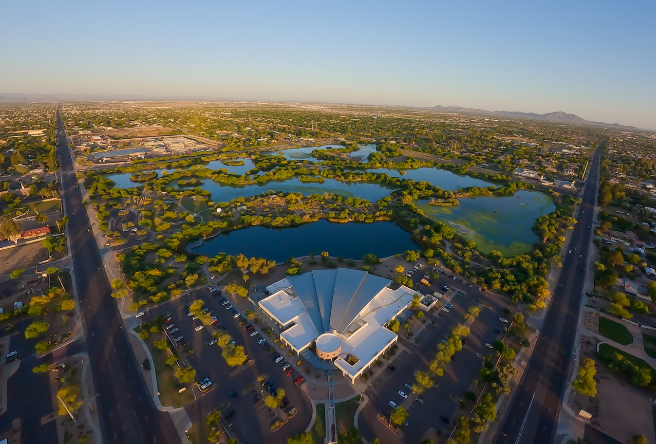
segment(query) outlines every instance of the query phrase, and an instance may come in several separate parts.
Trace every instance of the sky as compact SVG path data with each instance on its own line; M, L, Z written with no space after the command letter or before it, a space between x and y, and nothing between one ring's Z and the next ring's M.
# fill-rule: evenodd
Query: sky
M151 95L245 100L322 102L416 106L450 105L495 110L538 112L566 111L593 120L656 129L656 1L557 0L543 1L383 1L224 1L62 0L3 0L0 4L0 93L15 93Z

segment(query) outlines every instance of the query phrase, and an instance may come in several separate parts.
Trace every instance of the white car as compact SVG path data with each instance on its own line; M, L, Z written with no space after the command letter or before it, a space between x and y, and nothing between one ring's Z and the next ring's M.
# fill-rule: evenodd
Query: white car
M486 342L484 345L488 348L492 349L493 348L491 344Z
M251 337L255 336L259 333L255 330L248 335Z
M136 314L136 318L139 318L145 315L145 312L141 311L143 312L139 312Z
M501 322L505 324L508 323L508 320L504 319L506 318L500 317L499 319Z
M408 396L405 392L400 390L398 393L402 398L407 399L408 397Z
M258 344L262 346L264 346L266 344L266 340L264 338L260 338L262 339L258 340Z
M198 325L195 327L195 331L199 331L203 329L204 327L204 325L200 324L202 325Z
M451 312L450 311L448 308L444 307L443 306L442 311L443 311L447 313Z

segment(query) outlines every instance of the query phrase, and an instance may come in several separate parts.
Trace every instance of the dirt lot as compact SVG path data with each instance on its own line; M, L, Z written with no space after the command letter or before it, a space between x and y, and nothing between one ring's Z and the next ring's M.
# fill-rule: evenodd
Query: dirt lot
M598 393L595 398L579 395L573 395L570 399L570 405L576 413L580 408L592 413L591 425L622 442L632 442L632 436L639 434L645 435L648 442L656 442L649 391L641 390L618 378L602 363L595 359L597 372L596 376ZM592 338L583 338L581 346L581 358L586 357L596 358L595 353L597 340Z
M38 263L49 258L48 251L42 246L41 242L36 242L11 249L0 250L0 274L9 274L14 270L20 268L22 269L38 265Z

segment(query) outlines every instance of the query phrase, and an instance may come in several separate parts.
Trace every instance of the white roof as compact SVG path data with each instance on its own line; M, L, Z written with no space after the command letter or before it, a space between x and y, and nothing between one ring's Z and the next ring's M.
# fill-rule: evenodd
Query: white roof
M306 313L302 301L298 298L290 296L284 289L258 302L260 306L277 320L282 326L286 325L300 315Z
M311 319L307 313L303 313L295 319L296 324L282 333L281 336L286 341L295 349L299 352L311 344L318 336L318 334Z
M389 280L357 270L339 269L337 270L318 270L298 276L291 276L267 287L267 291L275 293L259 302L260 306L283 326L293 325L282 333L281 337L298 351L303 350L321 335L332 330L331 340L340 339L343 356L334 363L342 370L354 377L398 337L384 326L410 304L416 292L404 286L394 290L389 288ZM360 359L353 367L345 361L346 354L350 354Z

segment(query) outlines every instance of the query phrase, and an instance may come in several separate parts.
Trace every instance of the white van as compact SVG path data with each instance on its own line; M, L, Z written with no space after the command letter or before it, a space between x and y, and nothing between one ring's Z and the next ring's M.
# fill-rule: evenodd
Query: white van
M396 408L397 406L397 405L394 401L390 401L389 404L392 408Z

